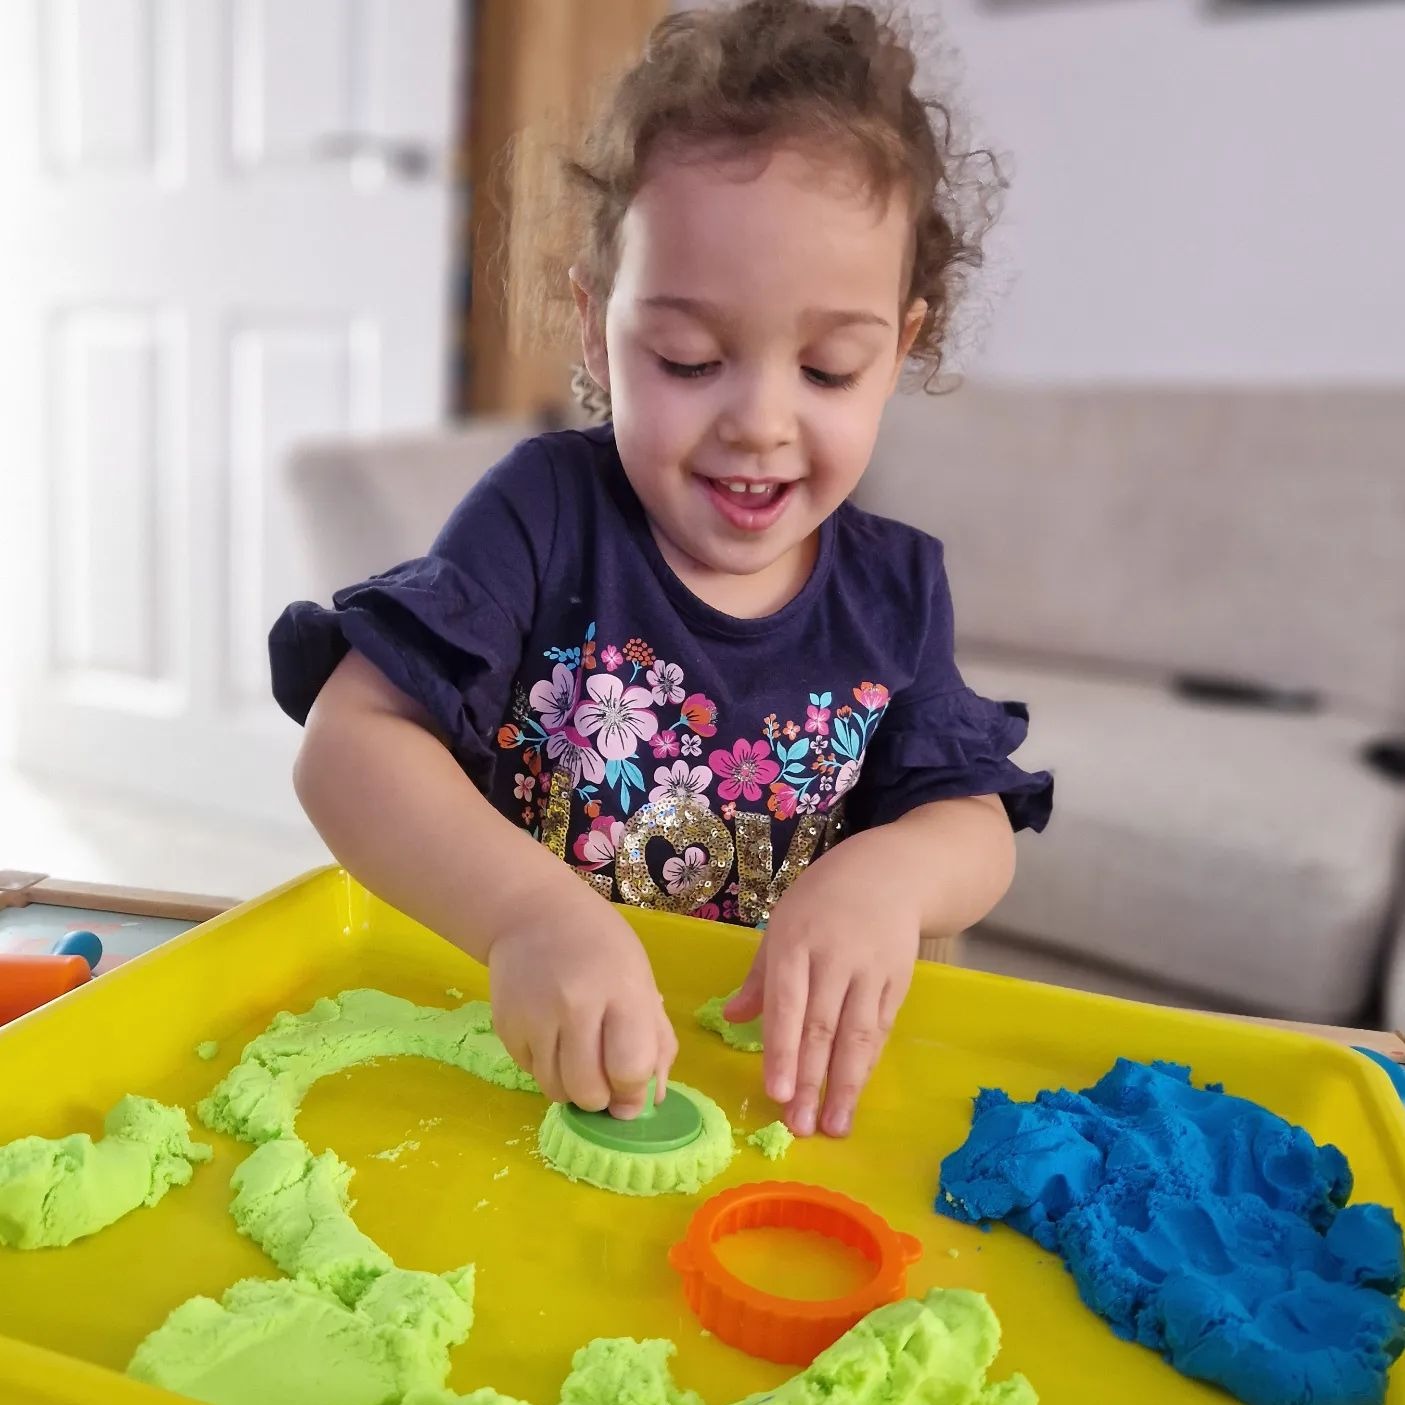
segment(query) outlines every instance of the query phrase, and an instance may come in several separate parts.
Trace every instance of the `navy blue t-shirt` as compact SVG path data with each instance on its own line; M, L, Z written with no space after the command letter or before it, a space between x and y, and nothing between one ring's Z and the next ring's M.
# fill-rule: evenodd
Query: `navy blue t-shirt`
M636 905L755 925L798 873L846 831L888 823L925 802L999 793L1014 826L1042 829L1051 811L1052 779L1024 772L1007 758L1027 733L1023 705L988 701L965 687L954 661L952 607L940 542L919 531L844 504L821 528L817 562L806 585L782 610L762 619L733 619L699 600L666 565L620 463L611 428L547 434L524 442L488 473L453 513L428 555L336 593L331 610L305 601L288 607L270 637L274 696L299 723L348 648L355 648L427 712L461 766L503 815L536 835L606 896Z

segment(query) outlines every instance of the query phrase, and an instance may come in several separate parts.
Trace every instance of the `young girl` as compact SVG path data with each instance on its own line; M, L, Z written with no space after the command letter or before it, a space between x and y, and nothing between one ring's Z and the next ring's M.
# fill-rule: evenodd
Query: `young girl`
M337 593L333 610L297 603L275 625L271 643L276 698L307 729L294 776L300 799L332 850L366 885L489 965L496 1029L550 1098L634 1117L654 1076L660 1093L678 1047L642 947L609 900L766 929L730 1019L764 1018L765 1084L795 1132L843 1135L909 984L921 934L957 933L986 915L1012 879L1014 829L1046 823L1053 784L1007 760L1026 733L1023 707L987 701L965 688L953 660L952 609L940 542L846 502L868 465L881 413L907 361L936 371L960 267L976 259L978 231L960 217L967 163L950 146L944 110L915 96L909 48L864 5L756 0L664 19L569 169L582 236L570 274L588 374L613 423L524 441L466 497L426 556Z

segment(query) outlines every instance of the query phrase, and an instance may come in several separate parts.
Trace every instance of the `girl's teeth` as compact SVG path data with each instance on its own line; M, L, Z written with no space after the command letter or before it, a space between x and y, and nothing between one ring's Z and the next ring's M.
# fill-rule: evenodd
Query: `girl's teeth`
M746 494L761 495L769 492L773 485L741 482L729 482L724 485L733 493L740 495Z

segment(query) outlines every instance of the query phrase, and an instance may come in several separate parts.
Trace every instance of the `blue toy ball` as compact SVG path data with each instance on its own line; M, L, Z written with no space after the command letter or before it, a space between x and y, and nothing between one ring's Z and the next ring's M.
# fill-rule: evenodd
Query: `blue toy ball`
M69 931L52 946L52 955L79 955L86 961L91 969L95 969L103 956L103 947L100 939L93 932L85 930Z

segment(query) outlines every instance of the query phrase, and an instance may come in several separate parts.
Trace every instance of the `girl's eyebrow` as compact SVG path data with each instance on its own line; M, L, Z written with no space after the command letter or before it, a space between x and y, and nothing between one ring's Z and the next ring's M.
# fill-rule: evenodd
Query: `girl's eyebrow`
M812 307L803 311L801 321L820 335L849 325L873 325L891 329L891 321L878 314L867 310L847 309L831 309ZM642 305L651 308L676 311L713 326L727 326L734 320L724 309L708 301L681 296L659 295L642 299Z

